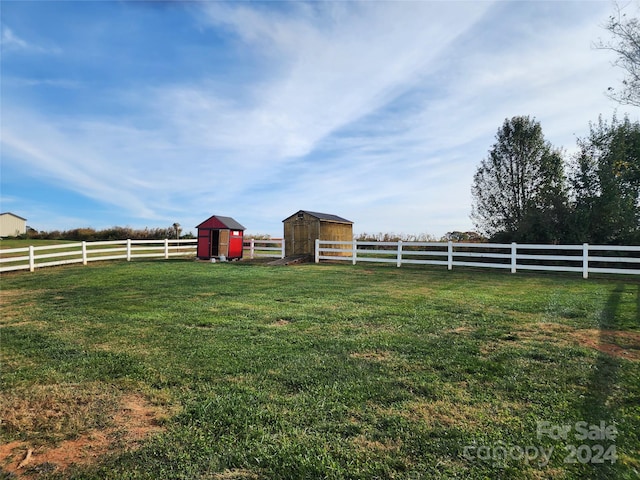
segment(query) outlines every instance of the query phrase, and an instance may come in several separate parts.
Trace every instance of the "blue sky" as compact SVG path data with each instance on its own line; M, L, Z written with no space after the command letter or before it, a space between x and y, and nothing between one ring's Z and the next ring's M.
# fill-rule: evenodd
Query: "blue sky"
M213 214L232 216L253 233L282 235L282 220L300 209L336 214L354 221L354 232L444 235L447 231L472 229L470 188L474 172L494 142L496 131L506 118L527 114L540 121L546 138L569 155L575 150L576 136L586 136L590 121L627 113L636 121L639 109L626 109L605 97L606 88L618 85L624 73L612 66L612 53L591 47L599 38L608 39L604 24L614 8L611 2L502 1L444 2L262 2L6 1L1 2L1 209L27 218L29 226L41 230L120 226L162 228L177 222L187 231Z

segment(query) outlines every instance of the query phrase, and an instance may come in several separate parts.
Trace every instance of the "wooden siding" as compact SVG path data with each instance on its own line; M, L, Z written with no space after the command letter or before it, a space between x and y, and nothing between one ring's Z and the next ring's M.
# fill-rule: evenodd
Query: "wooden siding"
M314 255L315 239L325 240L348 241L353 241L352 224L348 223L341 223L321 220L303 211L301 211L284 220L285 256L298 255ZM348 253L337 253L334 255L341 256L350 255Z
M332 241L345 241L349 242L353 241L353 234L352 225L348 224L328 222L320 222L320 240ZM344 252L331 252L336 256L350 256L352 253ZM348 245L336 244L333 246L338 249L348 249Z

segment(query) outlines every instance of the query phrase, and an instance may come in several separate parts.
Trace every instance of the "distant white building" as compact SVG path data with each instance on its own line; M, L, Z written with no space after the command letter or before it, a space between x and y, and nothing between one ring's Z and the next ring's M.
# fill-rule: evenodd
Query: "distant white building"
M0 237L12 237L22 235L26 233L26 223L27 219L16 215L10 212L0 213Z

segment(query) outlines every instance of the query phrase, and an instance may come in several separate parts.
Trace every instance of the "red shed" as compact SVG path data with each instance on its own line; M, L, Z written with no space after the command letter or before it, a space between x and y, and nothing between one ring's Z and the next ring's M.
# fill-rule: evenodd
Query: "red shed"
M231 217L227 217L214 215L209 218L197 226L198 231L197 248L197 257L200 259L207 259L224 257L229 260L242 258L243 254L243 235L245 228Z

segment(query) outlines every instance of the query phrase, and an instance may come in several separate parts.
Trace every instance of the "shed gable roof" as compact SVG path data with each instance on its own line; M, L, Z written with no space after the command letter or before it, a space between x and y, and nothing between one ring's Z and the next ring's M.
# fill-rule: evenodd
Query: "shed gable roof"
M195 227L198 228L226 228L232 230L245 230L247 229L238 222L232 218L223 216L213 215L206 220L200 224Z
M344 223L353 224L353 222L344 218L340 217L336 215L329 214L304 210L299 210L299 211L290 216L286 218L283 222L291 218L299 213L304 213L311 216L316 218L322 221L327 221L339 223Z

